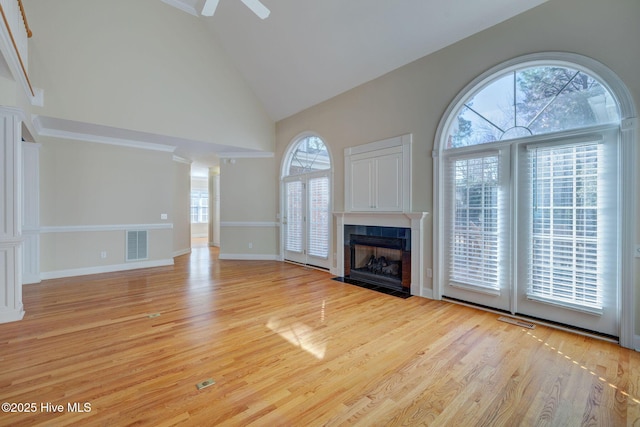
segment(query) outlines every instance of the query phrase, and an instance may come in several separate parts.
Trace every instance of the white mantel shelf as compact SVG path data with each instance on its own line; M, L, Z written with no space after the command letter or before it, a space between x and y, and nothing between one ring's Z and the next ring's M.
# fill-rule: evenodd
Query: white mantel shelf
M411 278L410 291L412 295L427 296L424 291L425 279L424 245L425 241L424 228L424 220L427 216L428 212L334 212L333 214L336 219L337 236L336 243L336 269L332 273L340 277L344 277L344 225L351 225L382 226L411 228Z

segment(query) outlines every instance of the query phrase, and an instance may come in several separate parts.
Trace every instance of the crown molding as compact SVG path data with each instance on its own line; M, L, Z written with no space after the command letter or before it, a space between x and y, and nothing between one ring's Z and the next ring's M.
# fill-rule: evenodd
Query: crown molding
M224 159L253 158L274 158L274 152L226 152L224 153L219 153L218 156L220 159Z
M175 146L159 144L130 139L117 138L85 133L45 127L39 115L33 115L32 120L33 126L39 136L45 136L57 138L76 140L127 147L155 151L167 152L172 153L176 150Z
M173 155L173 156L172 160L179 163L183 163L189 165L190 165L194 162L190 160L176 155Z

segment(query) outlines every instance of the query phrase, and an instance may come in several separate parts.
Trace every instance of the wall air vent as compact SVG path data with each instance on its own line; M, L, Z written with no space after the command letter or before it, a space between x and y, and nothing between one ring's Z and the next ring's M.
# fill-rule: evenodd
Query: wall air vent
M136 231L126 231L126 261L136 261L148 259L148 232L145 230L140 230Z

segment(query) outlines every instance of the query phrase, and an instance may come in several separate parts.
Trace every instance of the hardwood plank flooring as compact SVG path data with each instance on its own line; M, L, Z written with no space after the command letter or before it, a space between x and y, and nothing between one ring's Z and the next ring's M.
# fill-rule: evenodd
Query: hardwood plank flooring
M218 260L216 250L199 245L191 254L176 258L175 266L54 280L24 287L25 317L23 321L0 325L0 402L13 403L14 412L0 412L0 426L125 425L162 426L330 426L353 425L513 426L524 425L557 426L620 426L640 424L640 354L617 345L541 326L532 330L498 321L498 315L451 303L414 297L401 299L332 280L328 273L279 262ZM216 383L199 391L195 383L212 378Z

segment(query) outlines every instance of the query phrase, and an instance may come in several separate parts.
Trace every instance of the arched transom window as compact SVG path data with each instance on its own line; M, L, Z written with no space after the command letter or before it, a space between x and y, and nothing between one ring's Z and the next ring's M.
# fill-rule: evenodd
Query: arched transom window
M454 115L447 132L447 148L455 148L563 131L602 124L619 123L618 107L610 92L595 78L583 71L566 66L554 65L538 65L520 69L510 70L493 78L487 83L482 85L463 101Z
M331 165L328 151L324 143L320 137L316 136L307 136L298 142L295 149L290 155L289 160L288 175L297 175L310 172L330 169Z

